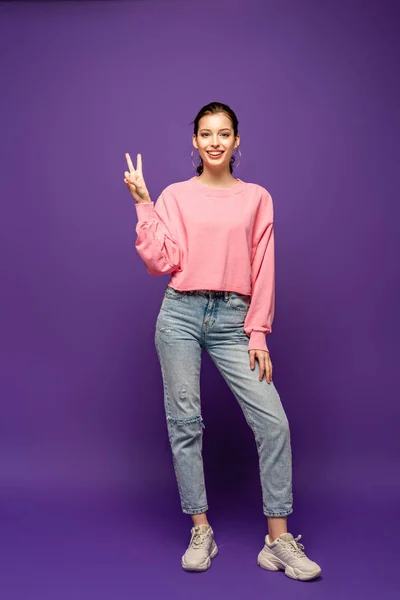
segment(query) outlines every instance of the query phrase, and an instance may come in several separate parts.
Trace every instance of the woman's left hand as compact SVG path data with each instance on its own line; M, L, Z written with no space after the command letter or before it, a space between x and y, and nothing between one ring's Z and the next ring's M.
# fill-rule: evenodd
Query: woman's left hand
M269 383L272 381L272 364L269 352L264 350L249 350L250 360L250 366L253 371L255 367L255 359L257 358L259 365L260 370L259 381L262 381L265 372L266 378L266 382Z

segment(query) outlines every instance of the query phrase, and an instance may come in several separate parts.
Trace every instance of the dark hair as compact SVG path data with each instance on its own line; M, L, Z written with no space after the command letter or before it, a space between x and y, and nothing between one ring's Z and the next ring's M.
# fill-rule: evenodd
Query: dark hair
M216 102L211 102L200 109L194 120L189 124L194 124L194 133L197 137L199 126L199 122L202 117L208 114L212 114L225 113L231 120L234 132L234 136L236 137L238 133L238 126L239 122L233 110L227 105L222 103ZM203 171L203 161L200 157L201 163L196 169L199 176ZM233 170L233 164L235 161L235 157L232 155L229 166L230 170L231 174Z

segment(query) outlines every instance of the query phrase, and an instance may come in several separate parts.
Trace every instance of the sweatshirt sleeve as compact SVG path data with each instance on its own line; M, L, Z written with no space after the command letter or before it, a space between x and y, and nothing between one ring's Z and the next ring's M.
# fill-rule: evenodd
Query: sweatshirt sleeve
M245 319L244 332L250 337L248 350L262 349L268 351L266 340L266 334L271 333L275 306L275 267L274 244L274 226L273 203L271 195L267 192L261 203L256 219L254 229L251 268L251 280L252 290L250 306Z
M172 211L168 209L163 191L158 198L155 205L153 202L149 203L135 203L138 220L136 227L137 238L135 245L137 251L144 262L147 270L150 275L157 276L167 274L176 270L181 271L182 269L181 263L182 255L181 249L178 242L171 233L173 218Z

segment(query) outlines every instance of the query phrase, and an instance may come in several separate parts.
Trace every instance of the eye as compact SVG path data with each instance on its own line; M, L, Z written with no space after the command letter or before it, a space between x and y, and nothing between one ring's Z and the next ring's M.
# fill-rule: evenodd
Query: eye
M228 133L223 133L220 135L227 137L229 137L230 134ZM207 133L202 133L201 136L204 137L210 135Z

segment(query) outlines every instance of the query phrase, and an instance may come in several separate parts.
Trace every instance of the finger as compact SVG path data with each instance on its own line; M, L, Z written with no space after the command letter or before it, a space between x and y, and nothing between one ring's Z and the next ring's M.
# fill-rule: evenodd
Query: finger
M258 356L258 359L260 367L260 372L259 381L262 381L264 375L266 370L265 367L265 359L262 354L261 356Z
M130 156L129 153L127 153L125 154L129 170L130 170L130 173L135 173L135 170Z
M250 367L253 371L255 367L254 351L250 351Z
M272 363L270 359L269 354L268 355L267 361L268 369L268 383L271 383L272 379L272 374L273 368Z
M127 171L125 171L124 174L127 179L132 183L135 183L136 179L136 174L134 173L130 173Z
M136 187L134 183L130 177L125 176L124 179L124 183L125 183L129 186L134 188L135 190L136 188Z
M137 154L137 169L140 175L142 175L142 156L141 154Z
M270 384L272 380L272 370L269 364L267 364L266 371L266 380L268 384Z

